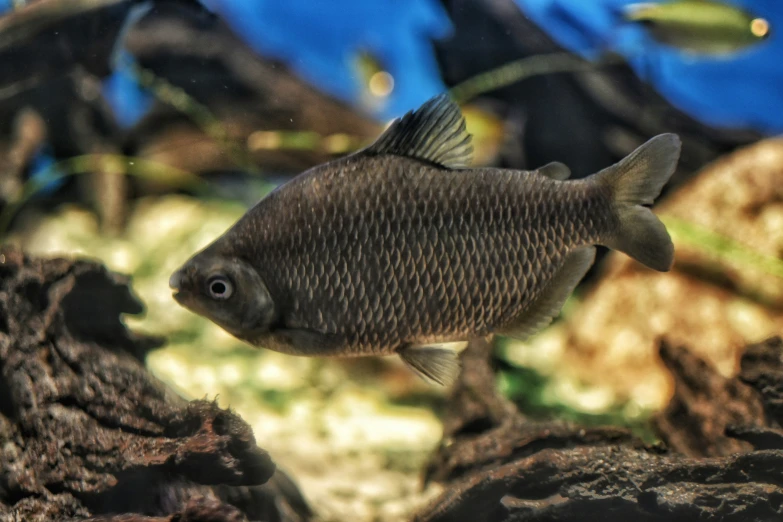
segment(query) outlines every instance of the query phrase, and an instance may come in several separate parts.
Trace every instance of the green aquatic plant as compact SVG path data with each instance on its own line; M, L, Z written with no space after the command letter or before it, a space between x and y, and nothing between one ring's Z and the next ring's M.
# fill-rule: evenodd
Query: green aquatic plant
M770 256L765 255L733 239L693 223L670 216L662 216L662 220L666 226L675 242L688 244L696 247L707 254L717 258L736 263L745 267L756 269L779 278L783 278L783 260Z
M647 442L654 442L657 438L648 422L652 411L640 411L631 416L628 411L633 409L630 404L613 404L602 411L596 412L586 411L556 396L552 391L552 378L539 372L534 368L510 366L500 370L497 375L497 385L500 392L515 403L522 413L533 419L557 418L585 426L618 426L628 428L638 437Z
M238 166L257 174L258 168L246 149L291 150L322 150L331 154L340 154L352 152L371 143L372 139L340 133L325 136L313 131L271 130L259 130L249 135L247 148L241 146L230 137L223 124L207 107L196 100L183 89L135 63L129 63L140 84L151 91L157 99L170 105L187 116L206 134L215 140ZM458 104L466 103L480 94L501 88L533 76L563 72L574 72L587 71L599 66L619 62L621 58L613 56L604 58L598 62L588 62L568 52L536 55L513 61L470 78L450 89L449 93Z
M481 94L514 84L524 79L539 75L567 72L573 72L590 71L598 66L620 62L620 57L607 57L598 62L591 62L566 52L535 55L527 57L507 63L501 66L479 74L472 77L451 88L450 93L455 102L462 104Z
M372 142L362 137L339 133L328 135L323 135L314 131L268 130L252 132L248 138L248 147L254 150L264 149L269 150L287 149L292 150L322 150L330 154L340 154L352 152Z
M247 141L247 147L240 145L228 132L225 126L207 107L188 94L186 90L170 83L150 70L142 67L135 63L128 63L140 84L149 90L159 100L168 104L188 117L207 135L213 139L227 154L237 166L252 174L261 174L258 167L247 149L288 150L322 150L331 154L349 153L369 143L367 138L340 133L325 135L312 131L272 130L261 130L251 133Z
M140 85L148 89L159 100L168 104L191 119L204 133L212 138L227 154L236 165L248 172L255 174L259 173L258 167L252 159L246 149L231 138L225 127L207 106L197 101L183 89L173 84L151 71L133 62L129 62L128 65L133 72Z
M5 237L14 217L23 206L36 194L53 182L76 174L88 174L101 171L149 179L175 187L184 188L201 195L206 195L208 183L201 178L189 172L159 163L134 157L111 154L87 154L66 159L55 163L48 167L37 176L28 180L23 186L19 196L5 206L0 213L0 237Z

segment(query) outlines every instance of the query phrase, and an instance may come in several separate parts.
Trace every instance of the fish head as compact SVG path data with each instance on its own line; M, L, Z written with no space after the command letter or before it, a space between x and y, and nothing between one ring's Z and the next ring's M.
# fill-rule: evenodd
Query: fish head
M180 305L193 312L210 320L240 339L251 340L269 331L276 318L276 308L273 298L261 276L251 264L236 256L215 253L207 249L193 257L170 276L169 285L174 292L173 297Z

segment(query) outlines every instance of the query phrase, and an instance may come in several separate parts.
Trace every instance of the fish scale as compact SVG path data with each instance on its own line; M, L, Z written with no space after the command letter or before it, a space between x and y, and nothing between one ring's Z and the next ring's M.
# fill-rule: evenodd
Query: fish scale
M423 377L443 384L452 380L459 368L455 354L439 345L491 334L527 337L552 321L593 260L596 243L625 252L656 270L669 270L674 250L664 226L644 204L653 200L675 169L680 141L673 135L657 136L615 165L585 179L570 181L567 166L553 163L531 172L489 168L469 169L470 140L458 107L442 95L395 122L370 148L311 169L270 193L213 243L192 258L170 278L177 302L207 317L248 343L291 354L344 357L397 354Z
M308 288L311 299L298 302L292 323L346 336L357 353L373 344L370 338L382 340L379 353L392 352L401 345L419 337L458 336L471 332L483 336L500 318L516 316L528 302L512 298L514 288L521 288L533 298L555 270L568 247L591 240L585 226L566 226L568 217L557 209L568 201L568 191L557 190L554 181L541 177L519 192L516 178L527 174L484 171L470 179L404 158L393 159L404 164L390 167L388 158L369 158L361 173L356 173L350 192L332 192L327 199L335 205L321 224L321 234L315 225L292 237L289 246L277 245L281 250L265 250L258 261L265 280L287 280L292 289ZM373 307L367 295L384 293L386 286L400 298L383 314L364 314L359 312ZM283 208L311 208L311 204L291 205L285 193L273 201L276 208L258 209L267 219L281 221ZM465 211L455 227L436 212L453 205L461 200ZM536 229L529 230L519 222L520 215L496 210L504 205L532 209L527 218ZM310 173L314 177L338 177L349 171L350 159L346 165L332 165L329 171ZM394 266L386 267L382 256L366 257L359 263L363 246L370 251L388 252ZM406 217L395 227L378 216L402 215ZM405 329L389 328L389 317L404 318ZM381 273L387 285L378 285L368 276ZM383 205L381 214L356 200ZM497 265L492 258L516 259L514 264ZM407 193L410 197L397 199L383 196L397 192ZM452 271L447 282L436 275L443 269ZM330 278L315 277L319 263ZM307 216L295 214L288 219L307 223ZM474 285L486 286L494 291L475 291ZM445 176L455 181L441 190ZM327 310L323 310L324 300L335 300ZM359 284L366 289L362 297L355 289ZM284 273L275 272L274 267L286 266ZM559 255L538 255L541 250ZM441 279L441 286L433 286L432 281ZM328 247L326 256L321 252L325 243ZM514 253L525 252L524 260ZM391 237L383 232L393 228ZM243 235L241 226L235 232ZM292 270L286 267L293 260Z

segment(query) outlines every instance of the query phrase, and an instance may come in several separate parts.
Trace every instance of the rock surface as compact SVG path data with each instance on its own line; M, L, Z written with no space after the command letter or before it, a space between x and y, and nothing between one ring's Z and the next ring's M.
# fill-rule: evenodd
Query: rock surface
M745 349L740 375L727 380L710 365L687 350L661 343L659 355L676 380L675 394L668 408L654 421L658 433L669 445L646 445L619 429L586 429L559 422L529 422L513 406L494 392L494 380L484 343L474 343L463 355L465 370L452 394L445 424L445 438L426 473L426 479L445 482L447 490L414 518L417 522L500 521L577 521L588 520L689 521L693 520L762 521L779 520L783 513L783 477L778 471L783 463L783 438L780 393L783 388L783 341L778 337Z
M308 521L311 511L291 481L277 469L267 453L256 445L252 430L241 418L209 401L185 401L149 374L142 363L147 351L161 344L159 339L134 335L121 323L120 314L142 312L142 306L128 289L128 279L110 272L95 262L63 259L39 260L23 256L19 251L5 249L0 254L0 520L42 521L104 516L96 520L164 520L224 522L246 520Z
M160 339L132 334L121 322L120 314L141 312L142 307L128 288L128 280L91 261L62 259L38 260L6 248L0 256L0 521L92 520L105 522L262 521L299 522L313 519L312 512L292 481L277 469L267 453L257 446L250 427L235 414L207 401L184 401L149 374L142 363L148 351L160 344ZM776 520L783 516L783 477L777 472L783 464L783 339L773 338L745 349L737 376L728 379L693 351L661 341L657 353L674 380L674 398L652 423L664 444L647 445L622 428L584 427L561 421L530 420L498 393L487 341L476 341L462 354L464 370L444 409L444 438L425 472L425 483L438 483L445 491L413 518L417 521L575 521L599 517L603 520Z

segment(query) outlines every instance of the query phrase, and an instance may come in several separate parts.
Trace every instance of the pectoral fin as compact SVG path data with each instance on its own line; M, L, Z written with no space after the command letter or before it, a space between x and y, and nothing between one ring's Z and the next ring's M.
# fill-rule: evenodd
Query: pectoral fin
M549 325L559 313L567 299L593 263L595 256L595 247L588 247L573 251L567 256L563 265L533 303L518 317L497 330L499 334L524 340Z
M459 374L461 367L457 351L444 348L440 345L420 346L411 345L403 348L398 352L404 362L425 380L442 385L450 385L455 381Z

